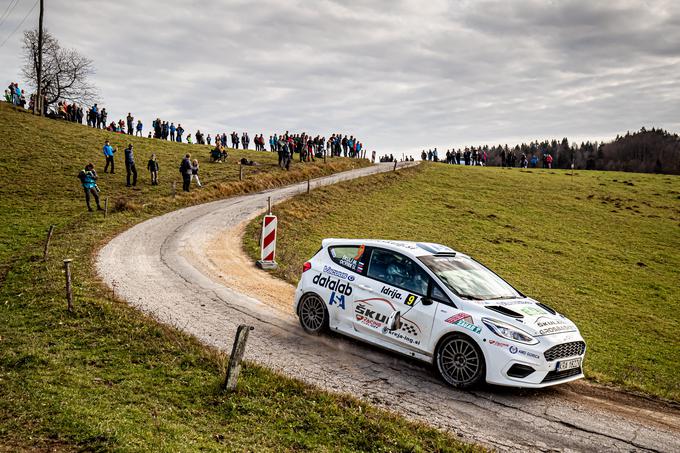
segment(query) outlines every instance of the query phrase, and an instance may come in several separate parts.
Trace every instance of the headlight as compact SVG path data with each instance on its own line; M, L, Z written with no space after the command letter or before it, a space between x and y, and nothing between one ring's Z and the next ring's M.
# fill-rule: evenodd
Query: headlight
M482 322L494 333L500 337L521 343L531 345L538 344L539 341L526 332L503 322L486 318L482 318Z

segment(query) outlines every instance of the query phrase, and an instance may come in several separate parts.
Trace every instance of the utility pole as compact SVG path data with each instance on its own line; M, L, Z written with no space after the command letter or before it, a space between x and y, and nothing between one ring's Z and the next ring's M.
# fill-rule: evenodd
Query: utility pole
M37 78L37 88L36 97L33 104L34 114L37 112L38 116L43 116L43 110L42 99L43 95L42 90L42 71L43 37L43 27L44 5L44 0L40 0L39 26L38 39L38 55Z

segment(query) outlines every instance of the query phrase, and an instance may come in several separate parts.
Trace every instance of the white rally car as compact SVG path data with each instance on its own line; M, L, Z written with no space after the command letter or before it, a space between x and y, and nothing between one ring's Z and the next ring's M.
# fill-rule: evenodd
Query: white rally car
M538 388L583 378L582 366L586 345L574 323L551 308L525 296L484 266L467 256L440 244L379 240L326 239L314 257L304 264L301 279L297 288L294 307L302 326L307 332L316 334L329 329L433 364L446 382L458 388L468 388L483 381L500 385Z

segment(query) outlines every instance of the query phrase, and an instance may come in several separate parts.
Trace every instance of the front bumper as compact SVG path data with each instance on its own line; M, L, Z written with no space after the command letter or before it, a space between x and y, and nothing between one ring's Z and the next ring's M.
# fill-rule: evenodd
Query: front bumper
M583 378L583 361L585 356L586 348L583 338L576 332L562 334L537 337L539 344L531 346L518 344L511 341L494 338L487 339L485 343L485 354L487 358L487 382L498 385L533 388L540 388L564 383ZM575 360L579 361L579 367L562 370L556 369L559 362Z

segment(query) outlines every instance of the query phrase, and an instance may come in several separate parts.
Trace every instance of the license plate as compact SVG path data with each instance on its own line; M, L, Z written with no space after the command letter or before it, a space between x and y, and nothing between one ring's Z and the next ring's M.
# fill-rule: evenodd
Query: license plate
M556 367L556 371L562 371L571 369L578 368L581 366L581 359L579 358L575 358L577 359L572 359L564 361L557 362Z

